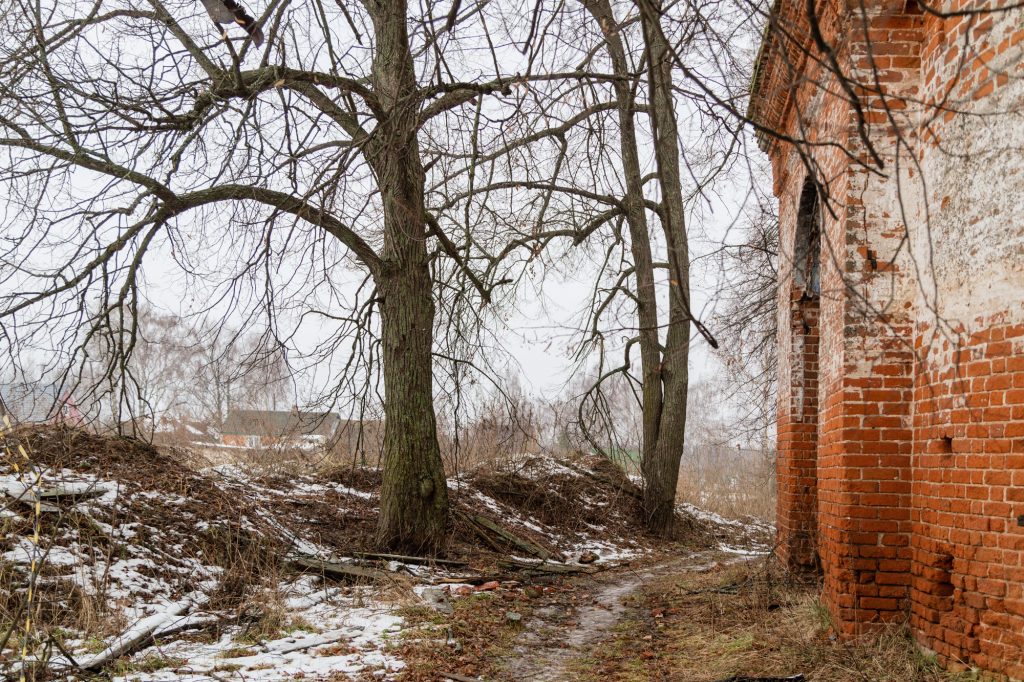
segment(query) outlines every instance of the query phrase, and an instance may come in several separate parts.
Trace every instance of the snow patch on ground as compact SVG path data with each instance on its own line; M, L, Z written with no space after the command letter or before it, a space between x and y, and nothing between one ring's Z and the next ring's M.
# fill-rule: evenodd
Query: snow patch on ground
M140 666L155 653L175 664L167 668L151 672L133 671L112 679L151 682L178 680L194 682L234 679L269 681L293 678L323 680L342 674L354 676L369 673L383 679L392 678L405 664L388 650L403 628L403 619L395 613L396 605L375 600L369 588L357 588L354 594L345 595L337 588L324 586L319 579L304 576L279 588L288 595L285 601L291 621L302 625L275 638L252 642L240 628L229 629L216 642L208 643L180 640L138 653L128 663Z
M144 682L289 679L325 680L344 675L393 678L405 665L393 652L404 625L398 605L383 598L380 591L369 587L339 587L307 574L272 585L270 591L279 596L287 627L259 641L228 615L204 609L226 572L199 553L187 551L186 536L223 531L273 535L290 545L290 551L330 560L335 554L318 531L295 531L286 526L281 503L300 500L345 505L345 496L357 508L378 495L338 483L300 475L290 479L262 478L235 464L224 464L201 472L206 481L231 495L245 495L250 515L199 518L195 500L173 492L144 489L150 484L111 481L72 470L15 472L0 468L0 494L33 500L44 490L58 486L79 499L64 500L57 532L36 542L26 535L9 537L0 556L26 577L32 565L45 561L46 581L76 588L101 600L111 614L120 614L127 629L103 642L110 649L149 629L172 634L118 664L114 679ZM569 563L576 563L585 552L593 552L601 566L630 561L653 551L635 538L606 539L603 526L584 523L586 530L565 538L528 513L509 507L461 480L453 485L469 492L473 500L504 526L526 529L563 551ZM458 571L391 561L385 568L430 583L413 586L410 592L427 604L438 589L450 596L469 586L459 581L473 568ZM536 481L552 476L583 477L577 470L554 459L532 456L522 458L519 474ZM730 520L690 505L680 505L680 510L724 530L726 539L743 536L749 522ZM68 638L67 648L77 662L97 660L97 644ZM179 633L184 626L208 624L221 621L216 642ZM25 528L30 507L20 502L3 517ZM762 551L721 543L720 550L739 555L756 555ZM154 526L163 514L180 523ZM537 559L514 557L523 564L537 563ZM0 676L11 670L0 663ZM153 671L156 658L164 664Z

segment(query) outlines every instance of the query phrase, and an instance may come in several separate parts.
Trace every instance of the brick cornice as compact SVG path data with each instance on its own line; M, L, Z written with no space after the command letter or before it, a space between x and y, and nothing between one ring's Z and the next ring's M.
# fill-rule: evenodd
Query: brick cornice
M785 132L784 124L792 107L797 84L803 76L809 52L812 48L808 24L803 10L805 3L800 0L774 0L755 63L750 89L748 118L758 126L757 138L762 151L769 151L775 139L771 131ZM820 6L823 0L816 0L816 5Z

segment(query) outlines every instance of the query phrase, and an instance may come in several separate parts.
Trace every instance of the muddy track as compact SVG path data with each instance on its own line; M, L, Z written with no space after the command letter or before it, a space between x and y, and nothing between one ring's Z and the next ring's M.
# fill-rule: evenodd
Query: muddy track
M524 630L511 654L503 663L504 679L526 682L556 682L573 680L570 663L586 655L609 634L628 609L623 600L642 589L648 581L673 573L707 570L716 564L731 563L737 560L737 556L715 551L704 551L670 559L641 569L622 568L595 575L582 585L590 594L590 602L576 607L552 606L538 609L524 625Z

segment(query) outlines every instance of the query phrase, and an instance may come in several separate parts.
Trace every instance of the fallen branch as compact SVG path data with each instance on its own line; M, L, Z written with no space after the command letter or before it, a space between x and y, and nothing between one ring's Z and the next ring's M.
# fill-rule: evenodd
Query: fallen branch
M471 521L495 533L508 542L532 555L536 556L545 561L552 560L564 561L564 557L548 550L542 546L519 537L486 517L478 515L469 516Z
M424 557L411 556L381 553L361 552L348 552L348 554L356 558L378 561L396 561L402 563L420 565L436 565L458 567L464 567L468 565L468 562L463 561L439 559Z
M580 565L541 562L536 564L528 562L520 561L511 558L497 562L501 566L523 572L541 574L590 574L597 573L598 569L593 567Z
M167 637L191 630L201 630L211 626L217 625L223 621L223 618L212 614L197 617L189 613L178 621L169 623L160 629L153 633L154 640Z
M274 654L283 654L296 652L349 640L351 637L351 633L339 632L318 637L312 637L308 638L304 641L288 642L276 647L266 647L266 652Z
M66 484L43 490L38 493L39 499L60 501L69 500L76 503L85 499L102 496L107 492L107 488L91 482L83 485Z
M421 581L423 584L430 585L468 584L472 585L476 585L494 581L503 582L514 580L517 576L510 574L481 574L477 575L470 575L442 577Z
M388 572L379 569L349 563L326 561L312 557L299 557L291 558L290 563L301 570L316 572L336 578L347 579L357 578L368 579L375 581L391 577Z
M5 495L13 501L31 509L38 505L39 513L48 513L59 514L63 511L60 507L50 503L41 501L37 501L31 497L26 496L29 491L27 490L20 495L15 495L5 490Z
M443 678L457 682L479 682L479 678L477 678L466 676L456 673L441 672L440 674L442 678Z
M196 605L195 601L189 600L175 605L167 611L150 616L139 621L134 625L113 639L103 651L77 665L71 664L80 671L98 671L111 662L121 657L135 652L152 640L154 633L166 626L168 622L183 615Z
M465 521L484 542L488 546L493 550L499 553L504 553L504 548L488 534L484 528L478 524L467 514L460 510L456 510L456 515Z
M751 677L744 675L733 675L732 677L728 677L717 682L803 682L807 679L802 675L794 675L791 677Z

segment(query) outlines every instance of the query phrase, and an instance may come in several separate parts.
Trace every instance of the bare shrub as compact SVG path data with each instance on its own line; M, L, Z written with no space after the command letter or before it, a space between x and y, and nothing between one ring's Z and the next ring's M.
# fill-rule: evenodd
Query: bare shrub
M730 518L753 516L767 520L774 520L775 510L774 450L730 447L723 445L709 445L684 457L678 486L677 499Z

